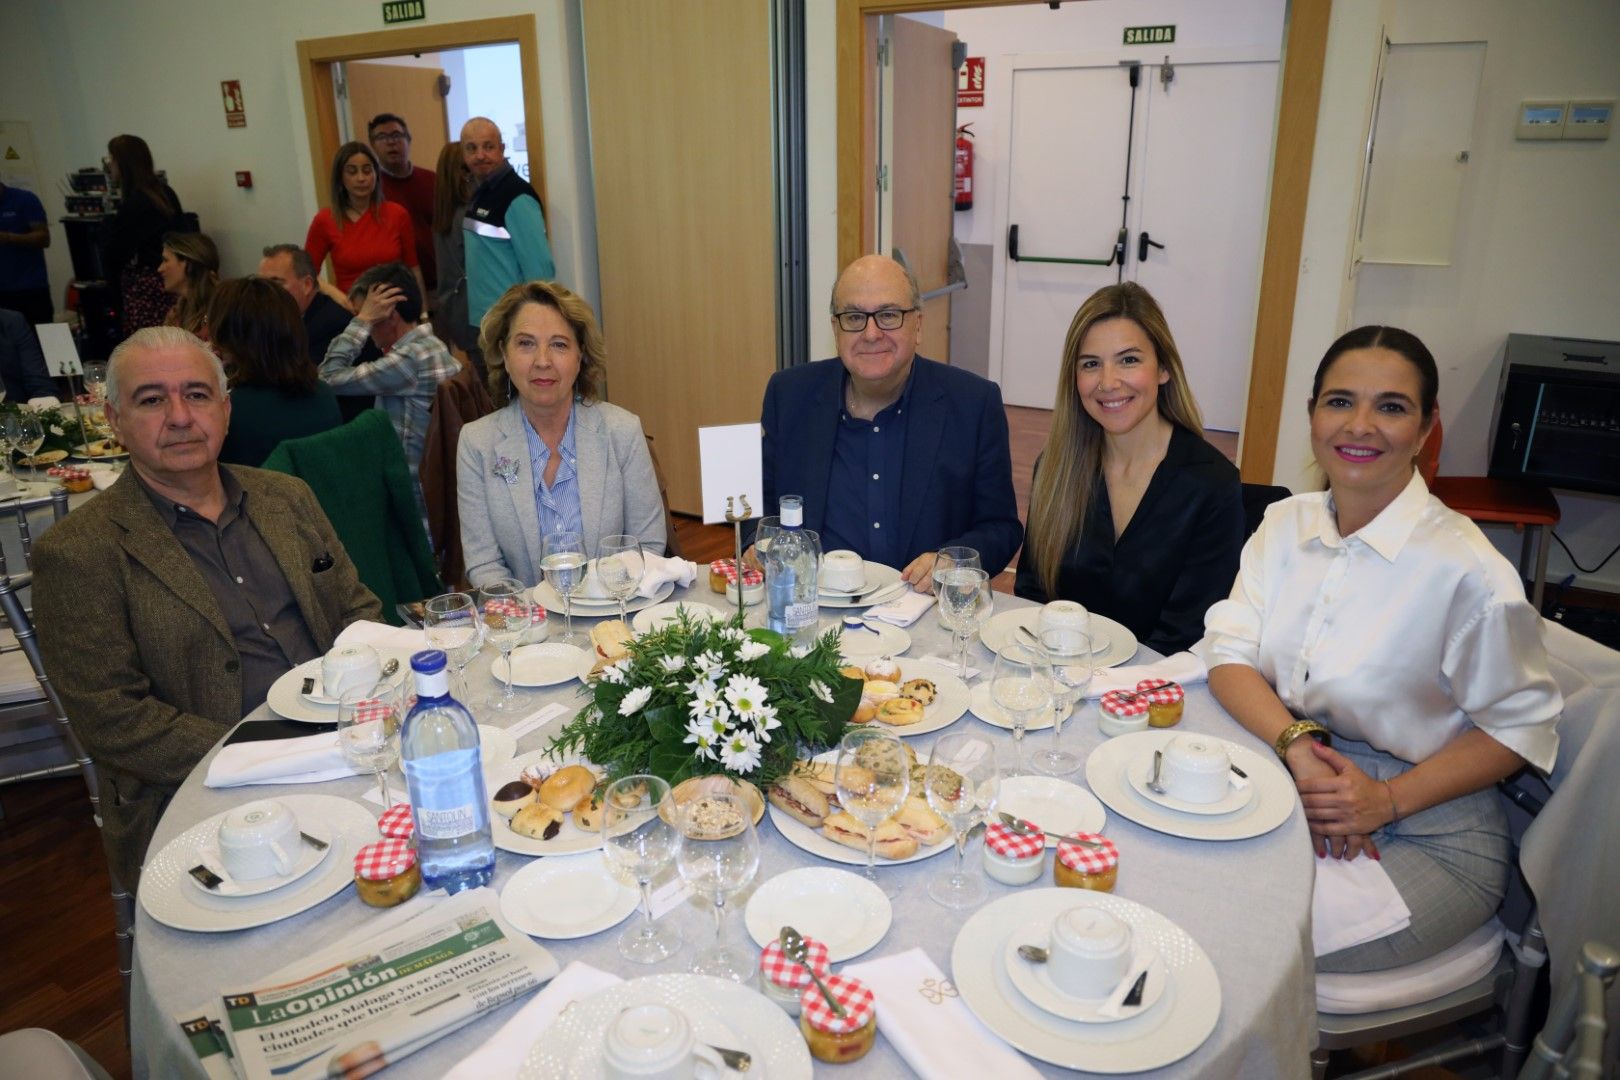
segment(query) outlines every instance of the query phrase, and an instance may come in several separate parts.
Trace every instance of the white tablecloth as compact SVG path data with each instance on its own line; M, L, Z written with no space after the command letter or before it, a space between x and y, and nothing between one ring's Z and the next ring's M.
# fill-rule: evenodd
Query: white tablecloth
M1304 816L1297 806L1287 822L1264 836L1224 844L1183 840L1152 831L1110 813L1105 832L1122 850L1117 894L1151 906L1183 927L1210 956L1221 980L1222 1006L1216 1029L1201 1048L1174 1065L1138 1076L1263 1078L1306 1075L1316 1032L1309 917L1313 868ZM234 984L280 969L302 951L363 929L376 914L348 889L306 913L267 927L222 935L173 931L138 912L131 1018L135 1076L201 1076L172 1017L215 996L228 971ZM879 871L903 880L890 931L865 960L919 946L947 973L953 939L966 914L948 911L927 898L926 882L950 866L949 855ZM649 968L625 962L615 949L620 927L577 941L542 942L563 966L578 959L626 978L683 971L697 943L712 933L712 916L694 903L666 915L680 927L687 943L681 954ZM153 852L194 823L249 798L301 790L358 798L370 784L359 777L300 788L208 790L201 785L206 759L177 793L155 835ZM388 1076L436 1077L483 1042L520 1007L513 1003L389 1069ZM1189 689L1183 726L1266 749L1231 721L1201 685ZM818 1075L888 1077L908 1075L904 1062L883 1037L862 1061L835 1069L817 1064ZM792 846L763 823L760 881L802 865L827 865ZM914 641L908 656L949 654L947 634L932 611L909 629ZM1084 754L1104 740L1096 726L1096 703L1086 703L1078 722L1065 723L1073 748ZM529 860L501 851L492 885L499 890ZM490 686L487 654L468 670L475 689ZM546 692L544 699L578 703L578 682ZM519 753L546 745L550 727L520 739ZM970 661L988 679L992 654L975 644ZM720 599L701 583L686 595L719 606ZM730 931L741 940L743 897L736 901ZM987 879L991 900L1014 890ZM999 609L1027 604L1013 597L997 596ZM925 756L933 736L909 740ZM978 870L978 842L969 849L969 867ZM995 732L969 714L958 722ZM1047 1076L1073 1075L1037 1062ZM1084 787L1082 772L1066 778ZM1154 658L1142 649L1135 663Z

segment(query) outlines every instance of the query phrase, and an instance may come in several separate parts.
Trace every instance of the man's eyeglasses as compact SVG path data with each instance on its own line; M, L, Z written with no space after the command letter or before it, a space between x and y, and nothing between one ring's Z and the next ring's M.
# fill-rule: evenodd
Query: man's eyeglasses
M373 141L386 142L409 141L411 136L406 132L381 132L373 135Z
M841 330L851 333L859 333L865 329L869 318L875 321L879 329L887 331L897 330L903 325L906 315L919 310L915 308L886 308L873 312L855 310L836 312L835 318Z

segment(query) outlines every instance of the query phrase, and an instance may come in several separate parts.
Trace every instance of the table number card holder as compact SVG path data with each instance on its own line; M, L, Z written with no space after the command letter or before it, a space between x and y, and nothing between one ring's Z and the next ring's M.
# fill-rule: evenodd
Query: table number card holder
M753 506L764 506L762 473L762 427L756 423L699 428L700 469L704 523L709 524L727 523L733 527L738 616L745 614L746 606L742 577L743 523L753 517Z

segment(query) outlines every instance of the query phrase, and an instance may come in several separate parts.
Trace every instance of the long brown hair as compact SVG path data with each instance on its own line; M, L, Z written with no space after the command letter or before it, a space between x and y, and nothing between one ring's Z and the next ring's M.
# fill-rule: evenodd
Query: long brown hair
M378 158L370 146L363 142L352 141L342 145L334 157L331 170L329 196L331 209L337 229L341 232L348 222L346 211L350 206L349 198L344 182L344 169L347 162L358 153L368 158L373 168L375 183L369 206L353 208L359 213L377 212L384 201L381 166Z
M1164 418L1202 438L1202 417L1187 383L1181 359L1163 313L1150 293L1132 281L1099 289L1080 306L1065 337L1052 422L1032 487L1024 549L1048 598L1056 598L1058 574L1064 556L1080 534L1102 472L1104 433L1096 421L1086 412L1079 394L1076 375L1079 357L1086 336L1094 325L1116 318L1127 318L1140 327L1153 346L1160 369L1169 371L1169 380L1157 389L1158 411Z
M461 145L459 141L447 143L440 152L437 162L432 230L439 235L448 235L455 210L469 202L471 191L471 178L465 164Z
M217 247L210 237L202 233L169 232L162 237L162 245L184 263L186 290L179 297L171 313L172 324L200 334L208 324L207 316L214 292L219 283L218 274L220 263Z
M318 382L318 371L308 354L307 336L296 301L279 283L267 278L252 276L223 282L215 291L206 315L212 342L227 365L230 387L249 386L275 387L294 395L309 394Z
M140 137L122 133L110 140L107 147L108 155L118 167L120 193L127 198L132 192L140 191L156 206L172 215L180 211L166 187L158 180L152 155L148 144Z

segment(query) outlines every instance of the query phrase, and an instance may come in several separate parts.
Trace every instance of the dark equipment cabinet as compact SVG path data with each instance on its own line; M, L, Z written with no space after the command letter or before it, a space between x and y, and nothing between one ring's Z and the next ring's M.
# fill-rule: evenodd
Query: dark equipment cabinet
M1488 474L1492 477L1535 481L1556 488L1605 494L1620 494L1620 343L1536 335L1509 334L1499 385Z

